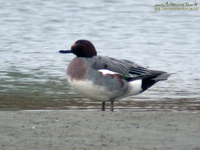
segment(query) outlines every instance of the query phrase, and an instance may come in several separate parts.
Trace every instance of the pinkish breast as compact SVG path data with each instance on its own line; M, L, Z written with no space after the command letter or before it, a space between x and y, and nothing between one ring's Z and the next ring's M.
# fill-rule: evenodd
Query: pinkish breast
M77 57L75 57L70 63L68 66L67 71L67 77L68 75L71 79L72 80L85 80L85 75L86 71L89 66L89 64L84 65L84 63L82 59Z

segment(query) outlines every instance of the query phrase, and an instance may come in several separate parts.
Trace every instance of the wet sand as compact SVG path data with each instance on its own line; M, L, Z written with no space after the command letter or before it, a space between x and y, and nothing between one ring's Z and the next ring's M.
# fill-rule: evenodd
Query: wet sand
M51 150L86 150L90 149L99 150L103 149L124 150L128 149L149 150L169 149L176 150L200 150L200 113L182 112L164 112L160 111L148 112L135 112L119 111L113 112L105 111L107 112L95 111L81 111L56 110L52 111L0 111L0 150L14 150L18 149L23 150L40 149Z

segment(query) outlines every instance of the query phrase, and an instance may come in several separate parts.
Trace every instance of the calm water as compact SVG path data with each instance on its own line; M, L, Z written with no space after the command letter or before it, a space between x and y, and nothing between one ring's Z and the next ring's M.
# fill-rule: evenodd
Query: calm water
M137 96L127 98L116 104L116 108L130 110L139 110L143 111L150 110L200 110L200 24L200 11L154 11L154 5L164 3L164 1L157 1L145 2L147 1L133 2L132 0L122 1L111 1L107 0L89 1L75 0L65 1L62 0L54 1L47 0L43 1L38 0L34 1L22 0L18 1L10 0L0 0L0 87L0 110L31 109L100 109L102 103L96 103L84 98L75 92L68 84L65 76L66 68L70 61L74 56L70 54L64 55L57 53L61 49L68 49L77 39L87 39L93 42L97 50L99 55L108 55L112 57L131 60L143 66L147 66L151 69L155 69L175 73L168 81L160 82L144 93ZM175 3L183 3L183 1L172 1Z

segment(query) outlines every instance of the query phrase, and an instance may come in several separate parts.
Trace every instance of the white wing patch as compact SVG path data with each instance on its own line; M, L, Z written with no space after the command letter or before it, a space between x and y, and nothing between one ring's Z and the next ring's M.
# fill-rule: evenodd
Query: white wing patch
M99 69L101 70L97 70L103 74L101 75L114 74L118 74L120 73L115 72L105 69Z

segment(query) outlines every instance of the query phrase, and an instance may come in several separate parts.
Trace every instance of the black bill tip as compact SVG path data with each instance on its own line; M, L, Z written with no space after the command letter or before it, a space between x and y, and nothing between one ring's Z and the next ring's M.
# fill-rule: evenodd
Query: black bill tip
M70 50L60 50L59 53L72 53L72 51Z

